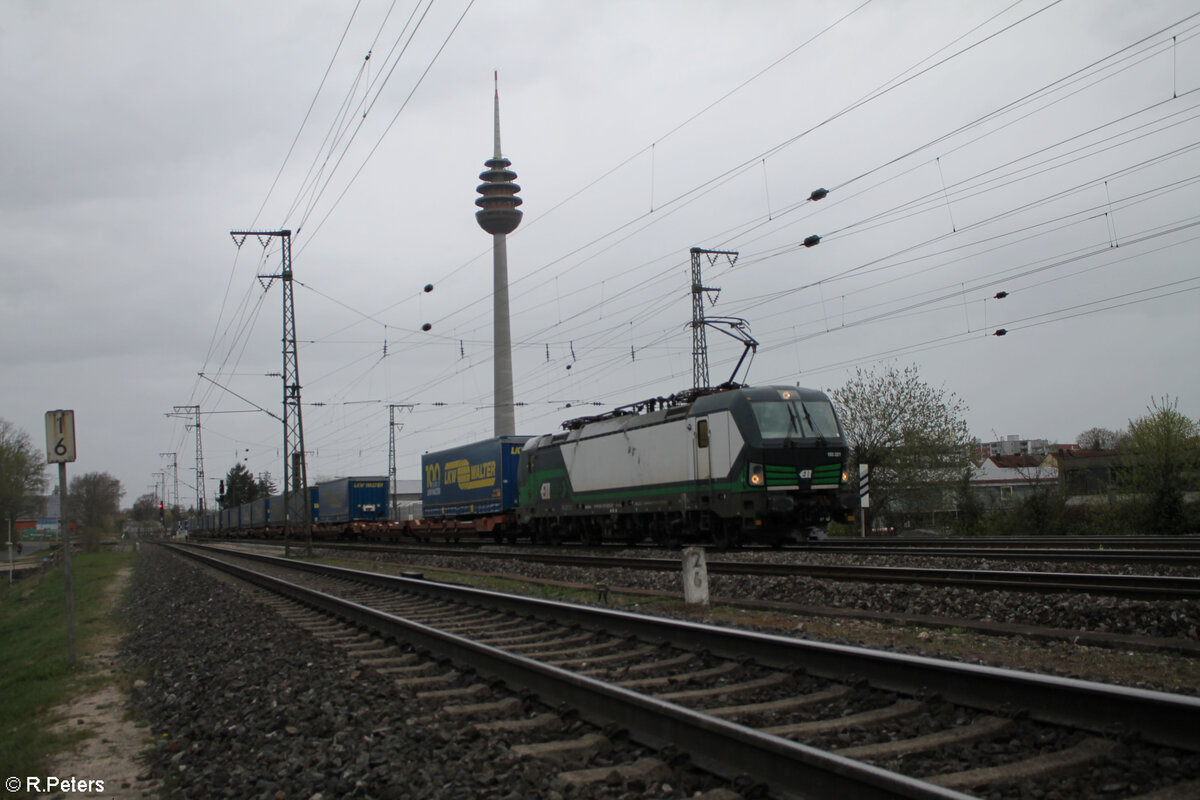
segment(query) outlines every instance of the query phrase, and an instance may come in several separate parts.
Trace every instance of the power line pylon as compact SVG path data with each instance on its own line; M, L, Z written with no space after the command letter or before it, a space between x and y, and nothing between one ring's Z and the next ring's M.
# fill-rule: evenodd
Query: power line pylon
M413 404L389 404L389 446L388 465L389 497L388 501L389 519L396 519L396 510L393 498L396 493L396 457L395 434L396 427L395 410L399 408L411 410L414 406ZM400 423L401 429L404 423Z
M179 499L178 460L178 454L174 452L160 453L160 457L170 457L170 467L173 483L173 498L168 498L168 505L178 508L180 504Z
M263 248L267 247L271 239L278 238L281 243L281 272L276 275L258 275L260 279L281 279L283 290L283 424L284 432L283 501L285 554L290 556L290 524L293 514L291 494L300 493L306 555L312 555L312 526L303 433L293 292L290 230L274 231L231 231L234 242L240 248L248 236L256 236Z
M697 392L710 388L704 307L704 293L720 291L716 288L704 286L701 275L701 255L707 255L710 265L715 264L717 256L725 255L731 266L735 263L739 253L735 251L708 250L695 247L690 249L691 263L692 321L693 387Z
M196 505L198 514L202 515L206 514L206 498L201 431L200 408L199 404L189 406L174 406L175 413L187 413L194 414L194 422L186 426L195 430L195 459Z

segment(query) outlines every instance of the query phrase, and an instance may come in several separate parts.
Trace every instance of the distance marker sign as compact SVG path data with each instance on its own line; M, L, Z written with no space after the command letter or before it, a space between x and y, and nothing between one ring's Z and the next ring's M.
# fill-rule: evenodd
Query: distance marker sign
M47 463L67 463L76 461L75 436L73 410L56 410L45 412Z

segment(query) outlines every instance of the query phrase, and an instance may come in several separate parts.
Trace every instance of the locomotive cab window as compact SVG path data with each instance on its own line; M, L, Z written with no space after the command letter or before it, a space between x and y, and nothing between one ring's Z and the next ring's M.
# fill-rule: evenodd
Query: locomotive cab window
M751 404L762 439L791 438L837 438L841 435L832 406L827 400L814 400L804 401L793 395L790 399L756 401Z
M708 420L699 420L697 424L697 443L699 448L705 448L709 446L709 433Z

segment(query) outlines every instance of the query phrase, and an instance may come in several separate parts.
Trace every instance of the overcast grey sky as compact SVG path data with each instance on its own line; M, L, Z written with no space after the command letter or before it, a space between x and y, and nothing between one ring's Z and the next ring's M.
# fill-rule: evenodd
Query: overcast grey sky
M1091 426L1122 428L1157 396L1178 397L1181 412L1200 417L1197 238L1200 234L1200 17L1195 2L1076 1L500 2L489 0L318 2L71 2L0 1L0 204L0 413L43 446L43 412L75 409L79 458L68 474L106 470L121 479L129 506L177 454L182 505L194 502L194 436L172 407L201 406L207 501L236 459L256 473L282 474L282 441L281 410L281 287L255 278L278 269L278 248L231 242L230 229L293 229L296 320L310 479L387 473L388 404L412 404L397 415L398 476L418 478L420 453L491 436L491 242L473 220L476 179L492 149L493 70L499 70L503 149L519 176L525 219L509 242L518 431L553 432L565 418L684 389L691 385L689 247L738 250L737 264L705 264L705 284L721 288L707 314L745 318L761 345L747 380L832 389L862 368L917 364L924 379L963 398L973 434L985 440L1009 434L1069 441ZM726 379L742 349L731 338L709 334L712 380Z

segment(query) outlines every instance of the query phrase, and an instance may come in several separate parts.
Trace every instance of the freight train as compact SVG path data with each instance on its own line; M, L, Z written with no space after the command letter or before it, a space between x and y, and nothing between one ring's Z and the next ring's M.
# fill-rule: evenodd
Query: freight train
M653 542L668 546L702 541L726 548L752 543L777 544L804 538L830 521L852 521L858 497L845 472L848 450L832 404L823 392L791 386L752 387L729 385L714 390L692 391L624 406L604 414L565 421L561 432L534 436L504 436L422 456L422 503L420 519L402 520L386 518L387 490L367 503L339 502L337 518L331 518L325 497L327 483L318 485L313 498L314 535L321 538L428 539L482 535L509 542ZM208 517L199 527L203 535L238 534L245 527ZM354 495L356 482L387 485L385 479L344 479L330 488Z

